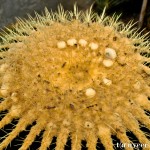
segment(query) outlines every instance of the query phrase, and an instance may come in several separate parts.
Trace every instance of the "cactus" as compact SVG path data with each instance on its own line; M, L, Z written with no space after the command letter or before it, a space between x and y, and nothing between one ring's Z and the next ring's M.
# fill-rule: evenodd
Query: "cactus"
M150 149L150 142L144 132L140 130L140 122L150 130L150 121L149 117L145 112L150 110L150 103L148 99L150 96L150 46L147 35L143 35L134 28L132 21L125 25L118 20L118 16L107 17L104 10L100 16L93 12L91 8L85 12L79 11L75 4L73 11L65 11L60 5L57 12L50 12L45 8L45 15L42 16L36 13L36 18L32 18L30 15L28 20L19 19L13 29L6 29L1 37L0 54L0 79L1 85L0 92L1 96L0 111L9 110L0 122L0 129L10 123L14 118L18 119L18 122L13 130L4 138L0 144L0 150L6 148L16 136L34 122L37 122L31 129L18 150L24 150L28 149L38 135L43 131L41 144L38 150L46 150L50 145L54 136L57 137L56 146L56 150L63 150L69 136L71 139L71 146L72 150L77 150L81 149L81 140L86 140L88 149L95 150L98 138L101 142L106 150L114 150L111 136L114 135L123 143L133 144L125 132L130 131L138 138L140 143L147 144L146 149ZM133 147L125 147L127 150Z

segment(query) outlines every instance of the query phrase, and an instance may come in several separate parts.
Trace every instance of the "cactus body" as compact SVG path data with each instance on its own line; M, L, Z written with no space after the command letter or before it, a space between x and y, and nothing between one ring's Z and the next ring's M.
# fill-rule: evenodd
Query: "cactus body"
M150 121L149 116L145 114L145 110L150 111L150 103L148 99L150 95L150 78L149 74L150 70L150 60L148 56L150 53L150 47L145 35L138 34L132 27L132 23L125 25L118 21L118 16L108 17L104 17L104 11L100 17L90 9L85 12L79 11L75 5L73 12L65 12L60 5L57 13L45 11L45 16L41 16L37 14L34 20L30 15L28 20L19 20L12 30L6 29L9 31L2 36L1 53L0 68L1 96L3 100L0 104L0 111L9 110L0 122L0 129L10 123L15 118L19 119L18 123L14 129L5 138L0 145L0 150L4 149L15 137L29 125L36 121L36 125L33 126L25 139L19 150L24 150L28 149L37 136L44 129L41 143L40 150L46 150L49 146L52 140L53 136L57 136L56 150L63 150L69 135L72 141L72 150L79 150L81 147L81 140L85 138L89 150L96 149L98 137L106 150L113 150L113 143L111 137L113 135L117 136L122 143L131 143L126 134L127 130L133 132L140 142L150 146L150 142L146 136L140 129L140 122L150 129Z

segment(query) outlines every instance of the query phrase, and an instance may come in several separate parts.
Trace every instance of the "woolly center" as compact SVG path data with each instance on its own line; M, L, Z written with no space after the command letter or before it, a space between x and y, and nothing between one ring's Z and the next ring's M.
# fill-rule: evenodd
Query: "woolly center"
M54 115L61 115L62 112L69 114L73 110L87 117L84 118L88 119L87 115L93 116L91 115L97 110L100 112L93 115L100 115L105 121L105 113L112 112L119 107L119 108L126 107L130 99L134 99L138 92L140 94L144 92L143 80L139 74L138 76L138 66L137 68L138 61L134 52L132 44L125 38L121 38L120 35L115 33L112 28L106 27L101 30L101 27L94 24L89 28L89 27L83 24L72 23L71 25L67 26L60 24L55 24L50 27L45 27L31 33L27 39L25 36L22 42L14 43L9 44L9 49L3 62L9 66L4 75L2 85L8 97L12 98L14 104L16 107L16 98L15 101L13 95L16 95L17 100L17 107L21 106L21 112L32 109L43 110L48 110ZM110 121L111 119L112 115L108 114ZM77 41L76 43L72 45L73 41ZM105 51L109 46L107 54ZM117 41L113 41L116 36ZM55 120L59 121L60 117ZM113 57L117 54L117 58Z

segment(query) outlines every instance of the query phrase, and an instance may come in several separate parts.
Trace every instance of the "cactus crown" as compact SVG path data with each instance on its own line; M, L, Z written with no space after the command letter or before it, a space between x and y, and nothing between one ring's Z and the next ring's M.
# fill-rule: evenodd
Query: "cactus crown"
M75 4L74 11L65 11L60 5L57 12L50 12L45 8L45 15L42 16L36 13L36 18L32 18L29 14L29 20L16 19L19 20L13 29L6 28L7 32L4 31L0 48L1 63L0 72L1 92L2 101L0 104L0 111L9 110L0 122L0 129L10 123L15 118L19 119L18 123L16 126L0 144L0 149L4 149L15 137L29 125L36 121L36 123L31 129L19 150L26 150L32 143L37 135L44 129L41 143L40 150L46 150L49 146L54 136L57 136L56 150L64 149L68 136L70 136L72 145L72 150L77 150L81 149L81 140L86 139L88 150L95 150L98 138L107 150L113 150L113 143L110 135L115 135L123 143L132 143L125 132L132 131L141 143L149 145L150 143L145 134L140 129L140 122L150 129L150 122L149 117L145 114L145 110L150 111L150 103L148 99L150 95L150 61L149 57L150 51L150 45L146 35L143 35L135 29L132 20L126 25L118 21L119 16L105 17L105 9L100 16L93 12L91 8L85 12L79 11Z

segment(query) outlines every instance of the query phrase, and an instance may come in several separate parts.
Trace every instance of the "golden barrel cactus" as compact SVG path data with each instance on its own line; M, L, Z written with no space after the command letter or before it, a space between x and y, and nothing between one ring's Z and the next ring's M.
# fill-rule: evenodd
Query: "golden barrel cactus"
M150 111L150 103L149 99L150 95L150 45L146 35L142 35L138 30L134 28L131 21L126 25L118 21L119 16L105 17L105 10L100 16L93 12L91 8L85 12L79 11L75 4L73 11L66 11L60 6L57 12L49 12L46 8L44 16L37 14L35 19L30 16L28 20L19 19L13 29L6 29L1 37L0 51L0 82L1 86L0 91L1 96L0 111L8 110L0 122L0 129L10 123L14 118L18 119L18 122L11 132L5 136L0 144L0 150L6 148L16 136L34 122L37 122L32 127L19 149L20 150L27 150L34 141L37 135L43 130L41 144L38 150L46 150L50 145L54 136L57 137L55 150L63 150L69 136L71 138L71 150L81 150L81 140L86 140L87 144L88 150L96 150L98 138L106 150L114 150L113 146L112 135L116 136L125 146L125 150L130 150L134 148L132 142L127 135L127 131L131 131L137 138L141 144L145 144L144 149L150 150L150 142L146 133L140 130L141 124L150 129L150 119L147 112Z

